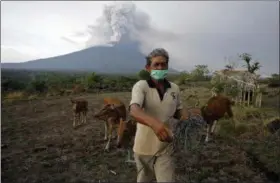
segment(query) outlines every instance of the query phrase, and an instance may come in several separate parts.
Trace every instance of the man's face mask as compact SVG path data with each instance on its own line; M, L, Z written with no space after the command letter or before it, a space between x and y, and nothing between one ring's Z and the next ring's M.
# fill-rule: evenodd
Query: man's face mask
M150 76L154 79L157 80L161 80L165 79L168 73L168 70L151 70Z

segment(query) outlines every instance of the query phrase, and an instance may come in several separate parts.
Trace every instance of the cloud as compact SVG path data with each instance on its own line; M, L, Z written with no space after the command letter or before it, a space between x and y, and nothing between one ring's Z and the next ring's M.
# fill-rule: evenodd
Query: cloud
M67 36L62 36L61 39L72 44L77 45L78 43L70 38L65 37Z
M102 16L93 25L89 25L88 32L90 37L86 44L87 47L100 44L106 44L116 41L121 41L121 38L128 36L130 40L135 40L141 42L141 51L146 54L152 49L156 47L165 47L169 52L172 59L171 65L175 68L180 69L180 68L189 69L198 64L207 64L212 69L218 69L222 67L226 64L225 57L234 57L238 54L245 52L251 53L254 59L258 59L265 66L261 68L268 71L278 72L277 64L279 60L279 11L274 2L178 2L174 3L168 2L145 2L145 6L137 2L141 6L142 10L136 7L135 3L127 2L125 3L117 3L105 5ZM156 17L160 26L152 22L150 15ZM160 9L165 14L160 18Z
M39 59L40 57L38 52L36 52L36 50L31 47L21 46L16 47L12 46L1 45L1 62L12 62L15 60L19 61L17 62L22 62L27 60L25 59L30 60L35 58Z
M55 39L51 37L45 36L39 32L24 30L1 27L1 62L19 62L33 60L40 58L46 58L50 57L64 54L75 51L80 50L84 48L84 43L85 39L83 40L82 44L80 40L73 40L67 36L63 36L60 40L59 37ZM66 40L68 42L65 44ZM68 43L71 42L71 44Z
M34 47L41 57L48 57L67 53L95 45L102 45L125 41L139 41L142 53L146 54L156 47L163 47L167 49L171 57L171 66L176 69L191 70L195 64L207 64L213 70L222 68L226 63L224 57L230 57L235 58L238 53L248 52L263 65L260 72L279 72L279 11L278 2L272 1L205 1L169 1L164 2L156 1L136 1L132 2L118 2L107 4L100 15L100 7L104 5L93 2L43 2L36 2L25 5L27 3L11 3L7 9L8 1L3 13L3 26L1 23L1 45L8 45L23 54L29 55L28 51L17 50L26 47ZM32 11L36 7L38 11L36 15L37 19L33 19L34 15ZM26 61L31 57L27 56ZM77 6L82 7L77 10Z
M125 41L137 41L142 43L142 48L145 53L153 46L149 46L149 42L155 42L159 40L162 42L168 42L178 40L179 38L177 35L171 32L163 31L159 30L152 26L150 16L144 12L139 10L134 4L130 2L124 3L115 3L104 6L103 12L102 16L98 18L95 24L88 26L88 32L90 36L89 40L85 43L87 47L94 45L109 44L112 42L116 42L125 40L125 38L129 38Z

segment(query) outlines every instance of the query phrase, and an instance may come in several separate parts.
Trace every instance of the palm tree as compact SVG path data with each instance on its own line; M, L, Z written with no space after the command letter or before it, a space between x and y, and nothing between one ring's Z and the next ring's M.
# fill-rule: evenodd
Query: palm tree
M247 53L244 53L240 55L241 60L242 60L247 64L242 66L245 67L248 69L248 72L253 73L254 73L258 70L259 70L261 66L259 62L255 61L257 62L252 63L252 57L251 55Z
M138 75L139 79L144 80L145 80L149 79L150 75L151 74L147 71L143 69L144 70L139 71Z
M225 65L225 68L228 70L233 70L235 68L233 66L228 64L229 65Z

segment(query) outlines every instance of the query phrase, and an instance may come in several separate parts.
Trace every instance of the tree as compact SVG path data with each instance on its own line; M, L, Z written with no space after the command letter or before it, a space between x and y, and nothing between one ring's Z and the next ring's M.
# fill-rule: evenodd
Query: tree
M229 58L225 57L226 63L225 68L228 70L233 70L237 68L239 64L231 58Z
M280 85L280 75L276 73L272 74L271 73L271 77L269 79L268 87L279 87Z
M33 79L29 84L27 87L27 91L32 92L37 92L42 93L46 91L48 89L46 81L38 79Z
M177 81L176 79L176 84L180 85L187 84L185 83L187 79L188 81L191 77L189 73L187 72L181 72L179 75Z
M195 69L191 71L192 78L196 80L203 80L205 79L207 74L209 74L210 71L209 70L207 65L195 65Z
M226 66L225 64L225 68L228 70L234 70L234 67L231 65L227 64Z
M21 90L25 89L25 83L15 79L11 79L9 78L7 79L2 79L1 86L1 91L7 91L12 90L10 91L17 90Z
M253 73L254 73L258 70L259 70L261 66L259 62L257 61L256 60L253 64L252 61L252 57L251 55L247 53L244 53L239 56L241 59L242 60L247 64L242 66L245 67L246 67L248 71L248 72Z
M85 83L86 81L86 83L87 88L93 89L93 88L97 87L97 84L99 88L102 83L102 77L98 75L94 72L92 73L87 77Z
M279 80L280 79L280 75L276 73L272 74L271 75L271 79L274 80Z
M149 79L150 75L151 74L147 71L143 69L144 70L139 71L138 76L140 80L145 80Z

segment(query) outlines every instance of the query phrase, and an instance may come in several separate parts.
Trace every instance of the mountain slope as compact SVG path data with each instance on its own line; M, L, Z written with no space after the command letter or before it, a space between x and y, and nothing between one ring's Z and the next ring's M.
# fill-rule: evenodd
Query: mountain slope
M40 59L21 63L1 63L1 68L18 69L43 70L58 70L65 71L69 70L86 71L91 71L103 73L133 73L137 72L142 69L145 65L145 55L140 52L138 44L135 42L125 43L119 42L111 46L98 46L92 47L79 51L59 56L44 59ZM176 72L174 69L170 69L171 72Z
M75 70L80 71L91 71L105 73L134 73L144 68L145 64L145 57L140 50L140 38L136 32L149 32L149 30L154 30L150 24L150 20L148 15L136 9L136 6L132 3L119 3L115 4L104 6L103 13L101 17L97 20L97 24L94 26L90 26L90 37L86 44L87 46L92 45L92 42L96 43L94 38L98 37L105 44L114 42L111 46L95 46L79 51L55 57L35 60L22 63L1 63L1 68L20 69L45 70L52 70L71 71ZM170 68L170 71L177 72Z

